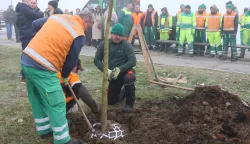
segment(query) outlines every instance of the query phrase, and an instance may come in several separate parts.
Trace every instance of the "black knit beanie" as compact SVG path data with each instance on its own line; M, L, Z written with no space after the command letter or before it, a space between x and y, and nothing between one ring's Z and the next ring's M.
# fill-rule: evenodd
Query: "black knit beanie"
M48 5L51 5L55 10L58 6L58 2L53 0L51 1L49 1Z

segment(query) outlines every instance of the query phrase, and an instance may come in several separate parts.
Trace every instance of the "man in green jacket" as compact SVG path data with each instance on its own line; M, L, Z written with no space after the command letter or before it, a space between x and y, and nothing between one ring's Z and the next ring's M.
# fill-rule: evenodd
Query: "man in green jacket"
M179 43L178 48L178 52L177 56L184 54L183 47L185 40L187 40L189 51L189 55L192 56L193 56L193 44L195 31L196 25L196 21L195 14L194 14L189 10L191 10L191 6L190 5L186 5L185 10L186 11L180 14L177 24L177 34L180 31Z
M129 35L130 35L133 24L132 12L131 11L133 7L132 2L130 1L126 3L126 7L121 10L118 21L119 21L119 23L123 25L124 29L124 40L128 40Z
M136 59L134 51L134 49L131 44L130 44L125 40L123 40L124 33L124 29L122 25L121 24L117 24L113 26L111 33L111 37L109 40L109 55L108 74L109 81L108 94L108 104L110 105L114 105L120 102L124 99L120 97L121 88L124 86L125 88L125 92L126 104L124 108L124 112L130 112L133 110L133 106L135 102L135 87L134 83L135 79L135 76L133 68L136 64ZM97 51L95 55L94 62L95 66L101 71L103 71L103 67L104 47L104 42L102 42L98 47Z
M241 18L240 25L241 23L241 40L243 45L250 46L250 9L244 9L248 11L243 11L245 12ZM244 58L245 53L245 49L241 49L241 54L239 58Z

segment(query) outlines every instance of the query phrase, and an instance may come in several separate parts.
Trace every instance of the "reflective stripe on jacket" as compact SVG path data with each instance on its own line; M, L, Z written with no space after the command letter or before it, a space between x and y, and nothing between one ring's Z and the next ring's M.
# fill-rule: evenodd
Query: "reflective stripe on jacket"
M222 16L221 14L217 12L216 14L211 14L211 13L207 16L206 21L206 25L207 31L211 31L209 32L213 31L216 32L220 31L222 23Z
M207 15L207 14L208 13L204 12L201 14L198 13L200 12L196 12L195 16L196 18L196 29L205 29L205 23Z
M235 28L234 23L235 18L236 14L237 13L232 12L231 14L226 13L224 16L223 30L226 31L234 31Z
M24 52L25 53L37 62L50 70L56 72L61 70L75 38L79 37L84 35L84 21L79 17L81 16L61 15L52 15L43 26L37 33L36 35L25 49Z

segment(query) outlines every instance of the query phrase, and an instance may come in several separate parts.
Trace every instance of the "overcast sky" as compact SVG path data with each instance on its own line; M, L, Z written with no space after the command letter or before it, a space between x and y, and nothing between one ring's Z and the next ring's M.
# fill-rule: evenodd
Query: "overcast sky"
M179 5L183 3L183 4L187 4L191 5L192 11L197 11L198 7L201 3L205 3L207 6L208 11L209 11L209 7L213 4L217 4L220 10L220 12L224 13L225 11L225 3L230 0L188 0L190 1L184 0L141 0L141 10L144 11L147 9L148 4L152 3L154 7L159 13L162 7L166 7L169 9L169 13L174 16L179 9ZM68 9L75 12L75 9L78 8L82 8L88 0L60 0L59 5L59 7L63 10L67 8ZM250 6L250 3L246 0L233 0L233 1L238 8L240 14L242 13L244 8ZM0 10L6 10L11 3L11 0L0 0ZM49 0L38 0L38 5L40 9L44 11L47 7L47 5ZM19 2L22 0L12 0L14 6Z

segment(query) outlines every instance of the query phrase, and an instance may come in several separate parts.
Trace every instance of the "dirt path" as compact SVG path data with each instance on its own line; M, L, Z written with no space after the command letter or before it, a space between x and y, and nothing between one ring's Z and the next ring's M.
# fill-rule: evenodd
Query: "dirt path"
M187 56L177 57L173 54L172 53L168 54L161 52L152 52L152 57L154 61L154 63L159 64L166 65L179 66L183 66L199 68L215 69L218 70L233 72L246 73L250 74L250 52L246 52L246 58L237 62L232 63L229 61L221 61L215 58L211 59L206 57L195 57L191 58ZM0 45L19 47L20 47L20 44L15 43L15 40L11 41L6 40L6 30L4 29L0 31ZM84 46L83 51L82 49L81 55L92 56L94 56L96 49L92 47ZM139 61L143 61L143 56L141 55L137 55L138 62Z

